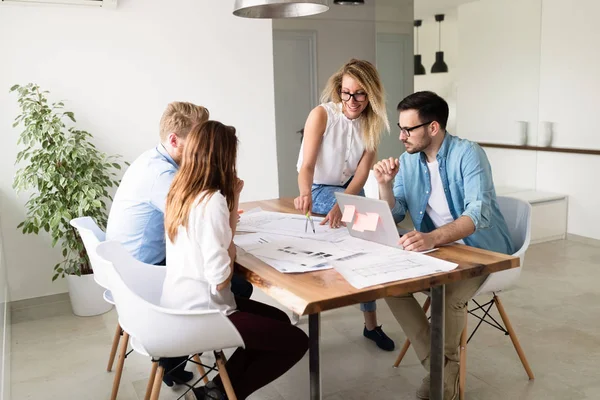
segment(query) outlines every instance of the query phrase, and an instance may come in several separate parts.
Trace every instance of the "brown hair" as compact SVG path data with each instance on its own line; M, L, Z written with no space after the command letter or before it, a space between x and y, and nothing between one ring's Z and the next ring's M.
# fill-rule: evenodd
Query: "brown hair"
M375 67L370 62L363 60L351 59L334 74L329 79L326 86L321 95L321 102L325 103L331 101L338 104L342 102L341 95L342 81L345 74L352 77L366 92L369 103L362 113L362 117L363 141L366 147L370 152L376 150L379 144L382 131L390 131L385 102L385 92L378 73Z
M165 141L170 133L174 133L180 138L185 139L193 126L197 124L201 124L209 119L209 111L204 107L187 102L173 102L168 105L161 118L160 123L160 138L161 142Z
M237 147L238 142L235 128L216 121L208 121L202 124L194 126L188 136L184 151L181 167L176 174L172 183L166 200L165 227L166 233L172 242L176 239L179 225L187 228L190 212L193 206L198 203L210 198L215 192L220 191L226 199L230 211L232 211L234 203L234 191L237 175L236 167Z

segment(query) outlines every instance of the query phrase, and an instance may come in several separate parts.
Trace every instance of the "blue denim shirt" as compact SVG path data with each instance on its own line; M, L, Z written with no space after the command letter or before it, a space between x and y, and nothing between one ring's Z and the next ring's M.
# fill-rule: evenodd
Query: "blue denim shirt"
M158 146L140 155L130 166L125 173L117 190L114 199L109 215L107 226L106 239L120 241L136 260L151 264L158 264L164 262L166 255L166 241L164 227L164 214L167 195L173 179L179 167L161 144Z
M507 254L514 254L514 247L511 241L507 225L499 209L492 177L491 167L485 153L478 144L446 133L445 137L436 157L439 165L441 179L450 211L455 220L462 216L469 216L475 225L475 232L464 239L466 245ZM400 170L394 182L393 191L396 202L392 210L396 224L405 218L406 211L410 214L416 229L421 232L431 232L436 228L426 212L431 189L431 184L425 154L420 152L415 154L403 153L400 159Z

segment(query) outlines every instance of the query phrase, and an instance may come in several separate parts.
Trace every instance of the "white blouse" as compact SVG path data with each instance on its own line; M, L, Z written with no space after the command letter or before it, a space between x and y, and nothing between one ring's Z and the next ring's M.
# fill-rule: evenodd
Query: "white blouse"
M176 241L172 242L167 236L166 247L166 273L161 300L161 305L165 307L183 310L197 309L206 310L219 310L228 316L236 311L236 303L229 286L218 292L216 286L228 278L231 271L231 260L228 253L228 249L232 239L232 232L229 224L230 214L225 197L220 192L216 192L208 199L194 205L190 212L187 230L179 225Z
M342 111L342 104L330 102L319 105L327 111L327 123L316 162L313 183L337 186L343 186L355 173L360 160L363 155L365 148L363 141L361 118L352 120L346 117ZM303 160L303 143L301 147L297 164L297 170L300 171Z

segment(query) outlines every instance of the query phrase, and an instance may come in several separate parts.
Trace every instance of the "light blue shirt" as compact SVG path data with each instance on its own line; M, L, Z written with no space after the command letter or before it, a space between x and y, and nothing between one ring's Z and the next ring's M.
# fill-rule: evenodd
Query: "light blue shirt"
M450 212L455 220L462 216L470 217L475 226L475 232L464 239L466 245L507 254L514 254L514 247L511 241L507 225L501 213L497 202L490 164L485 153L478 144L446 133L441 147L436 157L439 165L440 175ZM404 219L406 212L410 214L416 229L421 232L431 232L436 228L426 212L431 190L431 184L425 154L420 152L415 154L403 153L400 159L400 170L394 182L393 191L396 202L392 210L393 217L397 223Z
M166 257L166 245L164 225L164 215L167 195L178 166L163 146L160 144L155 148L147 151L138 157L130 166L125 173L115 195L108 219L106 236L107 240L118 240L137 260L150 264L157 264L163 262Z

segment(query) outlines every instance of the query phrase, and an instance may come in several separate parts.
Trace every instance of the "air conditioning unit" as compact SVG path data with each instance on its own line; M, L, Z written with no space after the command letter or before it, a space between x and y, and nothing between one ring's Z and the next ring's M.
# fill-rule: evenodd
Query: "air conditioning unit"
M28 3L47 4L76 5L83 6L92 6L110 8L116 8L118 0L0 0L0 4L16 4L20 3L24 4Z

